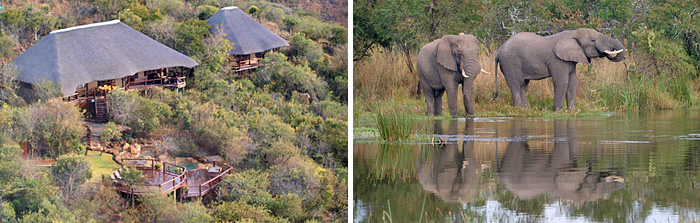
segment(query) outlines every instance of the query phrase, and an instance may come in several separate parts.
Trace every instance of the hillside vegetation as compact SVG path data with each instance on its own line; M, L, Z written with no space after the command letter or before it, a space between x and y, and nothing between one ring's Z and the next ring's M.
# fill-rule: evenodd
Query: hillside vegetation
M347 29L338 23L328 22L320 15L294 7L262 0L245 1L239 0L82 0L78 1L58 0L14 1L2 0L5 9L0 13L2 32L0 39L0 56L4 64L0 81L0 222L115 222L330 222L347 220L347 54ZM113 91L109 97L113 107L109 121L132 129L122 135L110 130L104 137L116 141L154 141L157 148L175 156L219 155L236 168L233 174L226 177L215 195L201 200L173 202L173 198L163 194L141 196L133 206L109 187L109 183L96 180L108 165L88 168L95 158L86 159L82 154L85 150L83 119L86 113L71 104L60 101L60 84L44 83L34 86L42 99L34 103L26 103L17 93L16 71L8 62L53 30L79 25L112 20L118 17L127 25L172 48L191 57L200 63L187 78L187 88L176 92L157 88L144 92ZM234 46L221 36L210 36L205 20L225 6L237 6L271 30L287 40L290 46L267 54L260 69L248 74L233 74L226 60L228 51ZM29 158L58 159L54 167L43 169L23 158L21 148L27 149ZM302 103L300 95L311 95L310 103ZM337 8L347 10L347 5L333 5ZM104 128L115 129L111 123Z
M544 36L579 28L592 28L602 33L622 41L628 50L627 57L623 62L615 63L604 58L594 59L591 64L578 64L578 94L577 110L558 113L553 112L553 87L550 79L530 82L527 93L532 107L524 109L513 107L509 90L500 71L498 81L499 97L494 102L490 101L493 90L493 75L480 74L475 83L476 116L568 116L593 115L608 111L619 111L685 108L700 104L700 82L697 77L700 63L700 18L697 1L677 0L644 0L560 1L549 0L519 1L494 0L490 1L472 0L462 1L422 0L377 2L360 0L354 2L354 76L355 114L361 122L376 113L378 104L393 106L407 115L426 115L424 97L416 93L418 80L415 71L415 58L419 50L424 44L448 34L466 33L476 35L480 40L481 50L479 60L484 70L494 73L494 56L499 46L517 32L531 32ZM447 117L447 103L443 103L443 116ZM462 107L460 113L465 114Z

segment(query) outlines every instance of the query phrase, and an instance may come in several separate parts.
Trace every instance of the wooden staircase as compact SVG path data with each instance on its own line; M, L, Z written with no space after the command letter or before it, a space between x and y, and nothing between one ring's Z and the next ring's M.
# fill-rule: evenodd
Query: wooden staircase
M105 97L96 97L95 100L95 114L96 122L100 123L104 123L108 121L109 120L108 115L109 112L108 109L107 101Z

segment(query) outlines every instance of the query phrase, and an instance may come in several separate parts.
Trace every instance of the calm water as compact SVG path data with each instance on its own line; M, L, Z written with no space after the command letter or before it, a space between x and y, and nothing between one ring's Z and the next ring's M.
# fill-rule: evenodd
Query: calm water
M694 222L700 220L700 111L694 110L615 114L607 117L564 119L520 118L478 118L474 120L419 121L420 125L432 133L426 143L405 145L376 143L366 139L354 139L354 210L355 222L447 222L637 222Z

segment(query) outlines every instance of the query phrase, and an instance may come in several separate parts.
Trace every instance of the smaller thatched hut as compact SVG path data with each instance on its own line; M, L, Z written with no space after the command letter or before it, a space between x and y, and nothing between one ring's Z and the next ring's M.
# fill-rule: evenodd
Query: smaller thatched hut
M257 68L259 60L264 57L265 52L282 47L289 46L286 41L262 25L235 6L223 8L207 20L207 24L212 26L209 31L213 34L224 33L234 48L229 52L232 64L236 71L242 71Z

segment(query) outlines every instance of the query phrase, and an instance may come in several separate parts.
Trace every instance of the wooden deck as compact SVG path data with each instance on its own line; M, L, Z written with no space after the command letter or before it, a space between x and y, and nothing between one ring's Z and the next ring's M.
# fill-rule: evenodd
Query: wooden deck
M154 168L155 160L149 159L123 159L122 164L136 164L136 168L140 169L143 173L147 181L130 190L120 177L122 169L116 171L110 177L113 181L113 185L116 190L122 193L138 195L161 192L162 193L171 193L178 190L180 198L203 197L214 190L222 180L223 176L231 172L233 168L224 163L214 162L214 167L207 169L186 170L186 168L175 164L165 163L162 169L158 169ZM179 169L183 170L180 174L174 170Z

